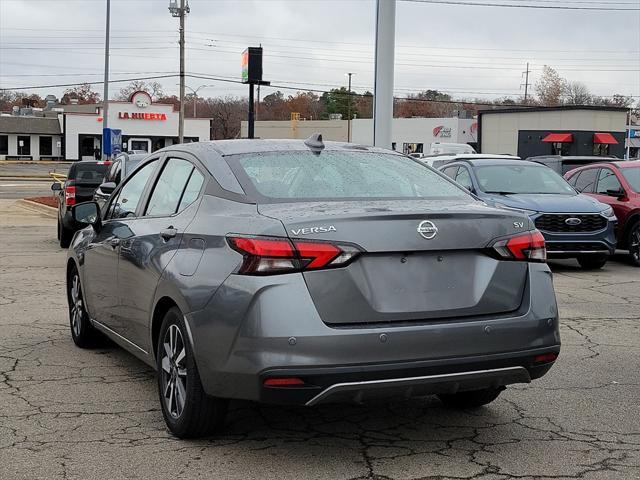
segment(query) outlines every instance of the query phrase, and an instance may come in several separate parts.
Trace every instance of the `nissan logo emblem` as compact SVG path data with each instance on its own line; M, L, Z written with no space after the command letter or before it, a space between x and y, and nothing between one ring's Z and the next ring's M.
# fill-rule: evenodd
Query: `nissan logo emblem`
M417 232L424 238L429 240L434 238L438 234L438 229L433 222L426 220L419 223L417 228Z
M571 217L572 218L568 218L565 220L565 224L571 226L577 226L581 224L582 222L583 221L579 218Z

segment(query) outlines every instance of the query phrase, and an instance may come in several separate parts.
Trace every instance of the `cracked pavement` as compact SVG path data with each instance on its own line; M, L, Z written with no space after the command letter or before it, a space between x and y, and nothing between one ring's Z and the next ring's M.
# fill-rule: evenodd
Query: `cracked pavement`
M492 480L515 479L640 479L640 270L629 266L622 258L610 263L601 272L583 272L571 262L553 265L562 321L563 350L557 363L548 375L530 385L510 387L494 403L482 409L459 412L443 408L435 397L359 406L346 405L305 408L262 406L247 402L233 402L223 433L214 438L183 442L168 435L159 408L153 371L112 343L94 351L75 348L70 337L63 277L65 254L55 241L55 220L17 207L11 200L0 200L0 329L0 479L140 479L144 478L287 479L469 479Z

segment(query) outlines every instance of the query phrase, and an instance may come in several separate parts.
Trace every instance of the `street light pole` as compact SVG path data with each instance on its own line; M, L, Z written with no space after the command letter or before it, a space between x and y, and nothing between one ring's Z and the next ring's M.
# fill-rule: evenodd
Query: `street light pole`
M170 0L169 10L174 17L179 17L179 36L180 58L180 94L179 127L178 131L179 143L183 143L184 139L184 119L185 75L185 15L191 11L186 0L180 0L180 6L177 5L177 0Z
M104 129L108 129L108 110L109 88L109 61L110 39L110 0L106 0L106 19L105 38L104 73L103 102L102 114L103 120L102 151L102 160L108 160L106 153L105 155L106 147L106 142L111 140L105 138Z
M375 60L374 109L374 146L385 148L392 148L392 134L394 75L395 33L396 7L396 0L376 0L376 27Z
M197 95L200 90L204 88L214 87L212 86L214 85L202 85L194 89L191 87L187 85L184 86L189 89L192 93L194 98L193 115L194 118L196 118L197 110L197 100L198 96Z
M347 142L351 142L351 116L352 118L351 111L352 104L351 87L352 76L355 73L349 72L346 74L348 77L348 123Z

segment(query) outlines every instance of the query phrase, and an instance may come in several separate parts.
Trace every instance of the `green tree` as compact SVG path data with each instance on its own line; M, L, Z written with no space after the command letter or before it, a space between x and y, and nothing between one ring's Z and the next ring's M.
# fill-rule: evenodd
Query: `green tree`
M352 91L350 96L349 91L345 86L338 89L333 89L329 92L325 92L322 96L321 99L324 104L328 114L341 114L343 119L349 119L349 102L351 102L351 118L354 119L357 113L356 106L357 94Z

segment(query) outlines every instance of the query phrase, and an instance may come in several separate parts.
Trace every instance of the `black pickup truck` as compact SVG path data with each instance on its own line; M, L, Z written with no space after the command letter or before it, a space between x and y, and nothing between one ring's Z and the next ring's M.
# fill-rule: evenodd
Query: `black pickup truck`
M96 190L102 183L106 172L111 162L105 161L79 161L71 165L64 186L57 182L52 185L52 190L58 193L58 214L57 237L62 248L67 248L71 241L76 230L82 228L75 223L72 217L70 207L78 203L92 200Z

